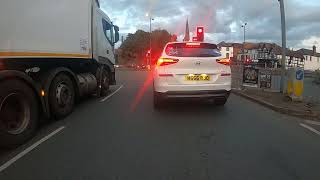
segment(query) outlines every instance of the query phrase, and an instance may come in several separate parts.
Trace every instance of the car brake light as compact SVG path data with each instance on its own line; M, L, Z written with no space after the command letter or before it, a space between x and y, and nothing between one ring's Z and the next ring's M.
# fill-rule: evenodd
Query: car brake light
M166 58L159 58L157 62L157 66L164 66L174 64L178 62L179 60L178 59Z
M190 43L186 43L186 47L200 47L201 45L201 43L191 42Z
M225 58L221 58L223 59L217 59L216 62L224 65L230 65L230 60Z
M223 73L225 72L221 73L221 76L231 76L231 73Z

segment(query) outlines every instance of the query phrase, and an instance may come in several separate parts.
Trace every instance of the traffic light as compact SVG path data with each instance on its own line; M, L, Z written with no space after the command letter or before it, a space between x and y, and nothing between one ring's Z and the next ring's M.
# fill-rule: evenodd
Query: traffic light
M197 27L197 41L204 41L204 27Z

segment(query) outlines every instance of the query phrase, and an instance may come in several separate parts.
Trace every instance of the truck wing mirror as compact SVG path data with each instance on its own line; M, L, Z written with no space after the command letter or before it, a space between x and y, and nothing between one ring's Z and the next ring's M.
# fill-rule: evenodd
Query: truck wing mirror
M118 42L120 37L119 36L119 27L118 26L114 26L115 34L115 38L114 43L117 43Z

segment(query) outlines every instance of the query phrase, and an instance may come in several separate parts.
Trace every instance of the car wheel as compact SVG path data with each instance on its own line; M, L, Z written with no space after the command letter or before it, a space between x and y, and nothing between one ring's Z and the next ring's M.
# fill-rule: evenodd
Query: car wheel
M8 81L0 82L0 142L0 146L8 148L13 148L17 146L22 144L33 136L36 130L38 124L39 108L37 99L35 94L33 90L27 85L23 82L18 80L12 80Z
M224 106L226 104L227 100L226 98L222 98L220 99L215 99L214 101L215 105L220 106Z
M159 109L163 107L164 100L162 98L157 92L153 92L153 101L154 107L155 109Z
M52 114L55 119L60 119L67 116L68 115L73 111L75 102L75 92L73 83L69 76L66 76L68 75L62 73L62 74L57 75L52 82L50 86L49 95L49 101L50 109Z

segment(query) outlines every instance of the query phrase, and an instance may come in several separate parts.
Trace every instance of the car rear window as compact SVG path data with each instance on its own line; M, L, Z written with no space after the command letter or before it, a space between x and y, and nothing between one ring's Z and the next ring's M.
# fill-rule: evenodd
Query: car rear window
M175 43L171 44L168 44L165 50L165 53L170 56L181 57L220 57L221 55L220 51L218 50L217 45L208 43Z

